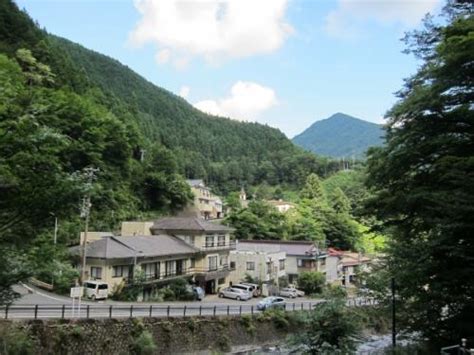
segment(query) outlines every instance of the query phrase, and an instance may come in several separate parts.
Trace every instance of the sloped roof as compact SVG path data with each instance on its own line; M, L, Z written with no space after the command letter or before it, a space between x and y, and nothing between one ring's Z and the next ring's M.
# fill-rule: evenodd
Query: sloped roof
M265 251L269 251L273 252L278 251L284 251L288 255L313 256L318 255L319 251L313 242L309 241L285 241L263 240L239 240L235 249L240 250Z
M189 179L185 181L192 187L199 186L205 187L204 181L201 179Z
M166 217L168 218L163 218L154 222L153 226L151 228L152 231L167 230L191 231L214 232L230 232L235 229L216 223L212 223L204 220L198 217Z
M107 259L116 259L142 257L152 257L174 255L192 254L199 250L176 237L167 235L153 235L150 236L108 237L89 243L86 248L87 257ZM70 249L71 253L76 254L80 254L81 250L81 246L77 246Z

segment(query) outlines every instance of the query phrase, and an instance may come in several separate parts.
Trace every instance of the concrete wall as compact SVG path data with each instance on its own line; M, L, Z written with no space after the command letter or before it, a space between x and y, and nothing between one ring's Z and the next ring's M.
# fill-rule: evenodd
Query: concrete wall
M252 277L264 282L274 279L275 280L286 275L286 252L267 253L265 252L243 251L231 251L230 256L230 261L235 263L235 269L231 273L230 278L233 283L239 282L245 279L245 275L248 274ZM253 262L255 266L255 270L247 270L247 262ZM281 270L279 266L279 260L285 260L285 264L284 269ZM271 259L271 268L269 262Z

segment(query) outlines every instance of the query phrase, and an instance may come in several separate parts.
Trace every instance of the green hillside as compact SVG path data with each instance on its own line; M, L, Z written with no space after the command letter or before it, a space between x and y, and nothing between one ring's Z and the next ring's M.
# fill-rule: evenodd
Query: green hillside
M340 158L344 157L349 158L364 158L366 152L369 147L382 145L384 132L381 125L376 124L369 122L341 113L337 113L326 119L317 121L300 134L293 138L293 142L306 149L320 155L335 158Z

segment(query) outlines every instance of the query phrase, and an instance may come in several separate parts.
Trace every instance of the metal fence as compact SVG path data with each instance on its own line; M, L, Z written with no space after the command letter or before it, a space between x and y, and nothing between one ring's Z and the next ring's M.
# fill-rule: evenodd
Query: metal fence
M113 318L136 317L155 317L162 318L181 317L204 316L235 316L245 314L253 314L258 312L257 305L244 303L240 304L228 304L200 305L196 304L184 305L180 304L172 305L148 304L129 304L125 305L117 304L82 304L81 307L63 304L64 305L12 305L0 307L0 317L2 314L4 319L45 319L54 318L58 319L81 318ZM285 311L295 311L312 310L325 301L320 300L316 301L307 301L287 303L284 306ZM375 301L367 299L363 300L350 299L346 302L348 306L358 306L373 305Z

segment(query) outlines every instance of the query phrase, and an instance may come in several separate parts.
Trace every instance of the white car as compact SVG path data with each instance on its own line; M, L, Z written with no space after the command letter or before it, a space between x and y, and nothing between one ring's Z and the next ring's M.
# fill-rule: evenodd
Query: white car
M247 291L241 289L230 287L228 287L221 290L220 289L219 296L221 298L229 298L234 299L240 301L240 300L244 301L248 300L252 298L252 294Z
M305 296L305 292L301 290L299 290L293 287L288 287L288 289L293 290L291 291L295 292L298 297L302 297Z
M294 298L298 297L297 293L296 293L295 289L287 288L282 288L279 293L279 295L283 297Z

